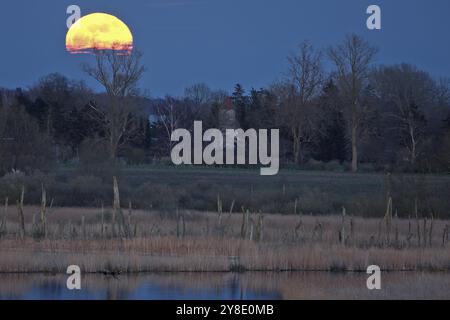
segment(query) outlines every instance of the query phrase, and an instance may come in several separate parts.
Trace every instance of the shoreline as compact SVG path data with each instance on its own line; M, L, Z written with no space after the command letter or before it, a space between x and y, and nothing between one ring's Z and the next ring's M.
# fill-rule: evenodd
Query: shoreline
M168 271L157 270L147 271L136 271L116 273L106 273L102 271L90 272L84 272L81 270L82 274L87 275L93 275L98 276L102 275L107 277L112 276L112 277L127 276L163 275L192 274L214 274L229 275L235 274L239 275L250 274L262 274L266 273L275 274L315 274L313 273L322 274L333 274L337 275L354 274L366 274L366 270L355 270L335 271L322 269L324 270L248 270L240 272L215 270L201 271L190 270ZM419 269L415 270L411 269L406 270L382 269L379 271L390 274L406 273L404 274L415 273L438 274L450 274L450 268L441 270L431 269ZM37 271L1 271L0 276L17 275L34 275L57 276L68 275L67 273L63 272Z

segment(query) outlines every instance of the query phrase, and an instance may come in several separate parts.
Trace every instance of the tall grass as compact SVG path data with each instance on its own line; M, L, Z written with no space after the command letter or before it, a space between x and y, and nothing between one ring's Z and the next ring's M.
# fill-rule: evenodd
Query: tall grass
M413 233L411 220L395 218L395 236L387 238L389 228L382 219L341 216L273 215L251 212L245 209L242 214L234 213L219 217L217 212L202 212L179 210L177 214L157 211L129 210L127 224L137 227L129 238L122 234L114 234L112 228L112 209L78 208L53 208L46 216L47 237L37 237L32 233L34 216L42 207L18 206L23 215L24 233L21 226L21 216L7 215L8 232L0 239L0 272L64 272L68 264L78 264L87 272L196 271L295 270L362 271L370 264L376 264L386 270L450 270L450 253L448 241L449 221L434 219L432 229L429 221L417 219L418 231Z

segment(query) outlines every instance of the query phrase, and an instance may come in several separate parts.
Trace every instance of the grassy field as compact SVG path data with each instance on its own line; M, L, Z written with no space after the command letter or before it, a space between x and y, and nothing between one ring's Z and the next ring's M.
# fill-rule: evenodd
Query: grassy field
M127 205L131 201L133 208L147 210L156 210L174 214L175 210L217 211L217 198L220 197L224 210L228 210L234 203L234 209L239 212L242 207L254 212L290 214L302 214L327 215L340 214L343 206L352 215L364 217L381 217L386 209L386 195L389 188L393 201L394 212L403 218L408 218L412 213L417 199L419 215L429 217L432 213L435 218L450 218L450 176L392 174L389 184L385 174L375 173L364 173L358 174L293 170L283 169L278 176L268 177L261 177L258 170L243 169L190 167L136 167L123 169L119 177L119 183L122 203ZM53 200L53 205L60 207L100 207L102 202L107 206L112 205L112 177L92 172L81 172L74 168L65 168L52 175L37 175L29 177L15 177L10 175L0 179L0 200L9 197L11 203L15 203L19 197L22 184L26 187L25 203L31 205L40 203L42 181L46 187L49 200Z
M256 212L260 211L268 213L296 214L300 212L307 214L322 215L339 214L344 206L350 214L366 217L378 217L386 211L386 194L389 187L396 213L406 219L414 209L414 203L417 198L420 213L426 215L433 213L436 217L450 218L450 176L414 175L393 175L387 188L387 177L382 174L360 174L290 170L282 170L279 175L272 177L261 177L256 170L203 169L169 168L147 169L128 169L123 176L123 184L133 190L137 190L136 194L127 190L128 198L142 208L173 209L175 203L178 208L197 210L216 210L216 199L219 195L225 208L229 208L233 202L236 208L244 207ZM151 195L156 193L156 197L144 197L148 187ZM159 193L164 193L167 198L159 198Z

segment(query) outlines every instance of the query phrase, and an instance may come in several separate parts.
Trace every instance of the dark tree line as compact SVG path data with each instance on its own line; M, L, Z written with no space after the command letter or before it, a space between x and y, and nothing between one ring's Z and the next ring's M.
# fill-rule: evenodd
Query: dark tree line
M448 172L450 168L450 99L448 82L435 79L425 71L408 64L377 66L373 64L378 50L357 35L348 35L340 45L323 50L316 49L308 42L302 43L288 59L289 67L283 80L266 88L246 90L238 83L232 92L212 90L205 84L197 84L186 89L184 96L153 99L143 96L137 88L137 84L144 70L140 63L140 53L128 57L99 52L94 66L83 66L84 71L104 86L104 93L95 93L82 82L72 81L59 74L49 74L29 89L12 91L4 89L0 91L0 172L37 169L48 170L56 163L111 163L143 164L168 159L172 145L170 134L177 128L192 129L194 120L202 120L204 129L228 126L244 128L279 128L281 135L281 164L309 167L313 164L335 163L336 167L357 171L361 164L372 169L432 172ZM324 60L330 61L335 67L328 72L323 69Z

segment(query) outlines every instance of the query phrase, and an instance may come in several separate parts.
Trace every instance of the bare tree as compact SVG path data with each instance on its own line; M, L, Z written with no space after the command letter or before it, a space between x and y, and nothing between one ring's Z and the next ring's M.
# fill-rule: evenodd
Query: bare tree
M305 41L300 46L297 54L288 57L290 67L288 77L287 90L285 93L285 120L288 125L293 144L293 153L295 163L300 163L303 157L303 144L311 142L315 125L314 109L317 96L323 83L322 52L315 50L309 42Z
M168 154L170 154L173 144L172 139L171 141L172 134L179 126L181 115L178 111L177 105L177 101L171 97L167 97L164 102L157 105L156 107L156 111L159 119L158 120L164 129L165 134L167 139L166 144L168 150Z
M421 146L424 142L425 138L426 117L423 108L426 107L431 109L437 88L432 79L426 72L421 71L410 65L404 64L395 66L378 68L375 73L375 80L377 92L380 98L387 106L387 116L392 119L392 124L390 129L398 133L400 137L401 143L407 151L407 159L411 165L415 164L420 152Z
M176 144L171 139L172 133L177 129L181 127L188 129L192 129L194 122L199 116L199 106L190 100L185 99L181 100L168 96L166 98L155 105L155 110L158 117L158 124L164 133L164 137L163 139L166 149L170 155L172 147Z
M190 100L198 106L200 107L201 106L211 102L213 99L213 93L211 89L205 84L203 83L198 83L200 84L195 84L185 89L185 97Z
M363 95L367 85L369 74L371 64L378 50L359 36L353 34L347 36L343 43L335 47L328 50L328 55L336 67L336 72L337 84L347 107L348 122L351 142L352 156L352 161L351 168L354 173L358 170L358 147L365 130L364 126L365 120L369 107L363 100Z
M133 116L133 112L135 108L133 101L137 94L137 85L143 74L145 69L141 64L141 53L134 51L130 54L118 53L112 50L100 50L95 52L96 61L95 65L83 65L83 70L90 76L101 84L105 88L108 99L106 107L97 106L95 103L90 103L91 107L95 112L108 140L111 161L115 168L119 147L128 141L133 135L133 128L136 128L135 118Z

